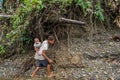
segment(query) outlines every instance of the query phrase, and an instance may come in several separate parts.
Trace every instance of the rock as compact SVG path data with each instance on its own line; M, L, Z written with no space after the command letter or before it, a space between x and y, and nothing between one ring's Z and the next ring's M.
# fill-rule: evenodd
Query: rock
M61 78L60 74L57 73L55 77L57 80L59 80Z
M119 80L120 80L120 78L116 79Z
M79 79L81 80L87 80L89 79L85 76L84 76Z
M107 80L115 80L113 77L109 77Z
M108 74L105 70L104 73L104 74Z
M89 80L98 80L96 78L92 78Z
M115 34L112 38L113 40L119 42L120 40L120 34Z
M93 76L95 77L90 78L90 80L99 80L99 76L97 75Z
M111 42L110 41L109 45L113 45L115 43Z
M75 55L75 56L72 57L71 62L72 64L76 64L79 63L80 59L80 57Z
M97 74L95 77L96 80L99 80L99 76Z

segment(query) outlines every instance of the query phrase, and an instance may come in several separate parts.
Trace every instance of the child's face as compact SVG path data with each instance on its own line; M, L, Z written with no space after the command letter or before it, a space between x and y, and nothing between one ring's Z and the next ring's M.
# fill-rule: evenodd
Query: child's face
M36 38L34 40L35 44L37 42L39 42L39 40L40 39Z

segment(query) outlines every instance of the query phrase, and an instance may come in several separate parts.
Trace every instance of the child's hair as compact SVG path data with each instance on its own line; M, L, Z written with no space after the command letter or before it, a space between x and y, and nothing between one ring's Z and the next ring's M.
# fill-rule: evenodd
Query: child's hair
M35 39L34 37L34 43L37 39L39 42L39 38L37 36Z

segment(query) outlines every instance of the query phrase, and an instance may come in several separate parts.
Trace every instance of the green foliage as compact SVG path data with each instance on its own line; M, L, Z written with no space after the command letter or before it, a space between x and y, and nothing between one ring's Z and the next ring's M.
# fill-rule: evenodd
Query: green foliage
M14 41L15 39L22 38L22 35L29 24L29 23L31 19L31 14L33 10L39 11L44 7L45 7L42 2L41 0L23 0L22 2L21 0L21 5L19 7L16 11L15 15L12 17L11 22L13 24L13 28L12 29L6 36L8 38L12 40L10 41Z
M62 5L66 6L70 6L73 2L75 0L56 0L54 1L58 1L62 2Z
M102 22L104 21L103 8L102 10L101 6L99 2L96 6L96 10L95 14L98 19Z
M62 7L60 8L63 9L64 11L67 6L71 6L72 4L72 7L74 3L75 6L79 6L81 8L85 15L89 13L92 14L94 14L96 17L97 18L102 22L104 21L103 8L102 10L99 0L96 5L94 5L92 3L92 1L88 0L20 0L21 3L20 4L11 20L12 27L11 31L5 36L8 38L12 41L14 41L16 39L21 39L27 43L28 43L32 40L27 36L25 36L26 34L25 32L28 26L29 25L32 18L32 16L33 18L35 14L31 16L31 15L34 10L34 14L36 10L38 12L45 7L44 3L56 3L56 2L60 3ZM95 10L93 10L93 6L96 6L95 7Z
M6 48L4 46L0 45L0 55L1 55L5 54L6 50Z
M32 39L31 39L29 34L28 33L28 32L24 31L22 34L22 40L24 43L25 44L30 44L31 41L32 43Z
M26 19L30 14L33 9L40 10L45 6L41 3L43 2L39 0L24 0L23 4L17 9L16 13L13 17L13 21L12 19L13 24L13 28L15 28L15 29L21 25L19 24L21 24L24 23L22 24L26 23L27 20Z
M103 8L102 10L99 0L96 5L93 5L91 2L93 1L89 2L91 1L81 0L76 0L77 5L79 5L82 9L84 13L85 14L89 13L94 14L96 15L96 19L97 17L102 23L104 21ZM93 6L95 6L95 10L93 10Z
M63 9L67 6L71 6L72 4L76 4L76 6L80 6L84 13L84 15L89 14L87 13L94 14L95 14L96 18L98 18L102 23L104 20L103 9L101 8L100 1L98 1L96 5L94 5L92 3L92 1L86 0L51 0L54 2L61 2L62 3L61 8ZM93 6L96 6L95 7L95 10L93 10Z
M79 5L81 7L85 14L86 12L87 14L87 12L90 8L91 10L92 4L90 1L82 0L76 0L78 6Z

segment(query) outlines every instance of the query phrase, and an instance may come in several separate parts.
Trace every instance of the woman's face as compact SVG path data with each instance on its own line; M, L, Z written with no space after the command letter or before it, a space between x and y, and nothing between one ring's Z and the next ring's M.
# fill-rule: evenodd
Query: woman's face
M48 40L48 41L50 44L54 44L55 42L55 40Z

